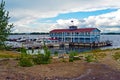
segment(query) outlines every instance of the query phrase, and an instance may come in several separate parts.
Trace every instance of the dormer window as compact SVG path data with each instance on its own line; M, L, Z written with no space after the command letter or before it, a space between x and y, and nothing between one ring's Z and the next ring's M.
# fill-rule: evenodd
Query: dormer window
M69 26L70 31L71 30L73 30L77 29L77 26Z

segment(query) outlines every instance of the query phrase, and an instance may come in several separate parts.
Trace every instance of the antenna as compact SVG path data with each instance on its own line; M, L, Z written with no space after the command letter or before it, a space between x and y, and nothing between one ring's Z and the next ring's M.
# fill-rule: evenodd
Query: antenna
M71 20L72 26L74 26L74 22L75 21Z
M77 29L77 26L74 26L74 22L75 21L71 20L72 25L70 26L69 27L70 30L74 30Z

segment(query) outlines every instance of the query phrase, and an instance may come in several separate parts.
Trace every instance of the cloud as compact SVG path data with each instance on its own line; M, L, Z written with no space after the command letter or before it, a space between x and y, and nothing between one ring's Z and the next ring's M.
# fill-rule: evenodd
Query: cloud
M98 1L92 0L79 0L75 1L71 0L34 0L36 1L32 0L15 0L9 1L11 0L6 0L6 5L7 9L12 13L10 14L14 17L25 16L29 15L27 16L36 16L40 18L53 17L54 17L61 13L77 12L80 11L91 11L100 10L108 8L120 8L120 6L118 2L120 1L118 0L115 1L111 0L96 0Z
M117 10L117 11L105 14L100 15L98 16L94 16L94 20L91 21L94 21L95 24L93 25L100 27L113 28L120 28L120 14L119 16L120 12L120 9ZM88 17L88 21L90 18L91 17Z
M79 28L83 28L88 27L86 28L91 27L95 27L99 29L103 32L120 32L120 14L119 16L120 12L120 9L116 10L118 11L113 12L100 15L96 16L90 16L87 18L85 18L81 20L76 19L62 20L63 19L58 20L56 26L60 26L58 27L63 26L60 28L64 28L65 26L65 28L69 26L69 25L73 25L69 22L72 20L74 21L74 25L78 26Z
M119 2L120 0L96 0L98 1L92 0L56 0L5 0L6 2L6 8L10 13L11 18L10 22L15 24L14 32L48 32L53 29L56 28L66 28L68 27L66 26L71 24L71 19L65 20L60 19L53 23L44 23L40 22L40 19L44 18L48 18L55 17L60 14L68 13L72 12L76 12L81 11L81 12L90 11L92 12L93 11L105 9L112 8L120 8ZM75 19L73 17L74 21L74 25L78 25L80 27L97 27L101 29L103 30L101 31L113 31L111 30L117 31L119 28L120 22L120 18L119 13L120 15L120 10L118 10L118 11L110 13L97 16L90 16L81 20ZM115 29L112 29L113 28Z
M57 20L56 23L44 23L36 22L36 17L35 19L31 19L31 17L29 18L30 17L26 18L19 20L21 21L15 22L16 26L17 26L15 31L13 32L48 32L53 29L69 28L68 27L68 26L73 25L78 26L80 28L91 27L95 27L99 29L103 32L120 32L120 9L116 10L118 11L113 12L100 15L96 16L89 16L88 18L84 18L80 20L78 19L73 19L75 18L65 20L61 19ZM72 23L71 21L73 20L74 22Z
M40 23L33 23L35 24L32 24L32 26L27 25L29 26L25 25L19 25L14 28L14 32L17 33L25 33L28 32L26 33L35 32L48 32L53 29L55 28L52 28L53 24L50 24L46 23L48 24ZM34 27L33 28L33 26L34 26ZM39 27L38 28L38 26L39 26Z
M62 27L67 28L69 26L73 25L78 26L80 23L78 19L71 19L65 20L59 19L58 21L57 19L57 25L58 23L57 27L59 25L60 26L64 26ZM71 22L72 21L74 22ZM60 27L59 26L59 28L60 28Z

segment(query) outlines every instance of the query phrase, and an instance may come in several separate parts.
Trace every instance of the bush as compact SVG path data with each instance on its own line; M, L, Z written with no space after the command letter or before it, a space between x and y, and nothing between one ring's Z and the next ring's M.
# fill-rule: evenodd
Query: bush
M115 60L120 60L120 52L116 52L116 53L112 55Z
M46 46L45 48L44 46L44 50L45 52L43 60L44 64L46 64L50 63L51 59L51 53Z
M50 63L51 59L51 54L47 47L46 47L44 43L44 47L42 48L44 48L44 52L46 53L42 54L40 52L37 54L33 56L33 62L36 64L46 64Z
M78 57L74 57L78 55L77 52L72 51L74 52L70 52L69 57L69 62L73 62L75 60L80 60L80 58Z
M44 47L43 48L45 53L43 54L40 53L40 51L38 51L38 54L31 55L26 52L28 51L24 48L21 48L20 51L21 52L20 56L19 60L20 58L19 64L20 66L25 67L29 67L33 65L33 63L36 64L46 64L50 63L51 59L51 54L49 50L48 49L44 43ZM34 53L34 50L32 50L32 53Z
M25 48L21 48L20 51L21 51L20 56L19 60L20 58L19 65L23 67L28 67L33 66L32 57L30 54L28 54L26 49Z
M105 57L107 55L104 53L97 52L99 53L93 53L93 55L96 59L100 59Z
M74 61L73 56L74 58L74 53L71 52L69 55L69 62L73 62Z
M65 58L62 58L62 62L66 62Z
M54 53L55 56L58 56L58 52L56 50Z
M92 53L83 53L84 55L85 60L88 62L96 62L101 59L105 57L106 55L107 54L100 52L96 52L100 50L94 50L96 51L92 51Z
M20 59L19 64L20 66L24 67L28 67L33 66L32 60L27 57L24 57Z
M33 62L36 64L43 64L44 56L43 54L36 54L38 55L34 55L33 58Z
M39 65L42 64L46 64L50 63L50 58L49 57L44 55L45 54L38 54L34 56L33 57L33 61L34 63Z
M13 46L5 46L5 50L9 51L13 49L10 48Z
M69 62L73 62L74 61L72 57L69 57Z
M96 60L96 59L93 54L89 54L85 56L85 60L88 62L95 62Z

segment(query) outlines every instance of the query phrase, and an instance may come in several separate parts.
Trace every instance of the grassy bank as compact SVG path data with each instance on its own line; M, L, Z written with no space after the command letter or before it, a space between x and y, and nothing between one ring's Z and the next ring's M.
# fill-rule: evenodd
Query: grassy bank
M57 57L58 55L53 56L58 58L52 58L52 60L50 64L46 64L35 65L31 67L20 67L18 64L18 60L14 60L0 61L0 80L2 80L6 79L6 77L13 80L20 79L28 80L33 79L39 79L43 80L48 79L54 80L55 79L61 80L68 79L73 79L73 78L81 80L93 80L93 78L97 78L97 80L109 80L112 78L115 80L116 80L120 78L120 56L119 58L120 53L120 49L109 49L105 50L94 50L89 52L81 53L76 55L76 53L70 55L73 60L73 56L78 57L79 55L80 59L72 62L71 61L70 63L68 58L59 58ZM0 51L0 54L5 56L1 58L6 58L6 56L10 58L16 58L20 55L18 53L9 51ZM67 54L63 56L68 56L68 54Z
M20 55L19 54L18 52L10 51L0 50L0 58L16 58Z

